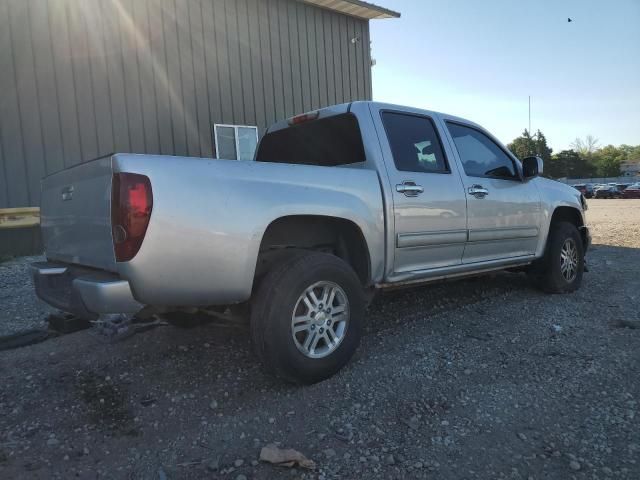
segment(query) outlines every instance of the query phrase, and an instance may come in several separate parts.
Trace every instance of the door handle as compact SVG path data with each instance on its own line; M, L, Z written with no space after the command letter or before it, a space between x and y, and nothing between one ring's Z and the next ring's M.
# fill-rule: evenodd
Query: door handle
M489 191L481 185L476 184L468 188L468 194L475 196L476 198L481 199L488 195Z
M406 181L401 184L396 185L396 191L403 194L408 197L415 197L419 195L424 192L424 188L420 185L415 184L415 182L411 181Z

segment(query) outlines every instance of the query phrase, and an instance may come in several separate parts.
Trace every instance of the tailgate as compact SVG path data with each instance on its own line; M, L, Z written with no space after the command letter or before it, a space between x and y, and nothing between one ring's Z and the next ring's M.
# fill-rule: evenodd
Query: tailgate
M110 208L111 204L112 158L111 155L72 167L49 176L42 180L41 227L47 259L77 264L114 271L116 267L112 239Z

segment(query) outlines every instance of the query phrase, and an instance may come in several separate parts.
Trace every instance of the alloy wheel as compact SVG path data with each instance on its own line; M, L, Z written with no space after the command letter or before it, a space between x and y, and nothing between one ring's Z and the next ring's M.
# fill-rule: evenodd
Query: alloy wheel
M565 241L561 250L560 257L560 268L563 278L570 283L574 281L578 273L578 265L579 263L578 250L574 239L568 237Z
M334 352L342 342L346 334L349 321L349 303L345 291L338 285L332 282L320 281L310 286L301 294L296 303L291 320L291 332L296 346L301 353L310 358L318 359L326 357Z

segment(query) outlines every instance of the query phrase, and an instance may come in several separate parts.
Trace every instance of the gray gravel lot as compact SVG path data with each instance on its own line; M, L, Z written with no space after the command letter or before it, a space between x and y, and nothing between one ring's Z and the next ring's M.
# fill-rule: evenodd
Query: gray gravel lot
M525 478L640 478L640 205L640 201L590 201L589 218L594 227L596 245L589 254L590 270L580 291L570 295L547 296L531 288L522 274L504 274L389 293L378 297L370 309L366 335L354 361L336 377L311 387L289 387L264 374L252 355L246 327L204 323L193 328L161 327L114 345L87 330L16 350L0 352L0 478L265 479L445 478ZM23 260L0 265L3 332L42 324L46 309L35 304ZM290 470L256 462L262 446L274 442L299 450L317 463L316 471Z
M24 257L16 259L12 259L0 264L0 313L0 336L7 335L30 329L45 328L47 315L54 311L43 302L37 300L33 292L33 285L29 271L29 265L34 262L43 260L43 257Z

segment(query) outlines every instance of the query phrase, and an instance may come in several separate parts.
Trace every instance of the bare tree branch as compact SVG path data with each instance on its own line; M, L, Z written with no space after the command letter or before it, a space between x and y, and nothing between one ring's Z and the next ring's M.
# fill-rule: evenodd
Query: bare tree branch
M583 139L577 137L571 145L572 148L579 153L584 156L588 156L592 155L595 151L599 149L599 139L590 134Z

